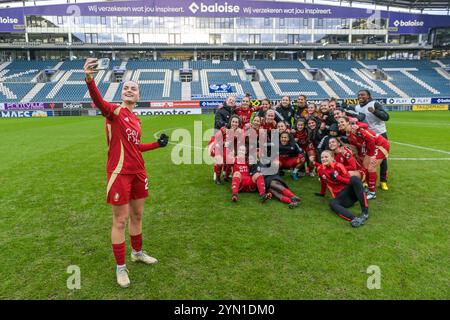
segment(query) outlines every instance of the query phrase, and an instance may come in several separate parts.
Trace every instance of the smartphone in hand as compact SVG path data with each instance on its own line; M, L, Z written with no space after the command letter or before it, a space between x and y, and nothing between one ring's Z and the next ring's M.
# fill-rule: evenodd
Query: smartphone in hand
M94 68L95 71L105 70L108 69L110 61L110 59L108 58L102 58L97 60L97 64Z

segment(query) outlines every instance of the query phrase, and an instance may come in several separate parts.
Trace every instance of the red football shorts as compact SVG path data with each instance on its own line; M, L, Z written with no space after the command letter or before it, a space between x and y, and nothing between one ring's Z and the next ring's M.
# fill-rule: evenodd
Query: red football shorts
M140 199L148 197L148 180L145 173L131 174L121 174L107 173L107 203L114 205L121 205L128 204L130 200Z
M389 143L386 143L382 145L378 145L373 149L371 149L367 151L367 155L371 157L375 157L378 160L386 159L388 157L389 153L390 147Z
M299 145L302 150L306 153L316 152L315 151L315 149L312 143L310 143L303 145Z
M299 156L295 157L279 157L280 168L283 169L290 169L294 168L299 164L303 162L304 164L305 160L304 158L300 153Z
M382 145L378 146L377 145L377 150L378 150L376 154L378 160L379 159L387 159L389 155L390 149L390 145L388 141L386 140Z
M246 175L241 175L240 189L238 190L241 192L253 192L256 190L257 186L254 182L253 182L251 177Z

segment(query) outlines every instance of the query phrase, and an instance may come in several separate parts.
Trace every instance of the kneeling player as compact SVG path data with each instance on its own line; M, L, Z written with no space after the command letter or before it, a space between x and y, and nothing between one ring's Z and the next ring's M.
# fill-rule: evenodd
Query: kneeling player
M306 168L306 174L309 175L314 171L314 166L316 155L315 149L313 145L310 141L308 132L306 128L306 120L303 118L299 118L296 124L296 129L294 134L294 138L296 142L299 146L307 155L306 159L308 164Z
M366 195L361 180L355 176L350 177L350 176L344 166L334 160L333 155L331 151L325 150L327 151L322 152L321 158L322 164L316 163L321 183L321 192L315 194L318 196L325 196L327 186L333 198L330 202L330 206L333 211L341 217L349 221L353 227L358 227L365 223L369 216L368 213L368 205ZM355 217L348 209L358 200L360 204L362 213L360 217Z
M271 198L271 194L266 192L264 177L258 172L251 172L246 158L246 146L239 146L237 156L233 168L233 176L231 185L232 191L232 201L237 202L239 192L255 192L257 188L260 195L262 203L263 202Z
M306 160L302 153L302 151L288 132L284 132L280 134L279 155L279 160L280 170L286 169L291 171L291 177L295 180L299 180L297 173L300 168L304 165Z

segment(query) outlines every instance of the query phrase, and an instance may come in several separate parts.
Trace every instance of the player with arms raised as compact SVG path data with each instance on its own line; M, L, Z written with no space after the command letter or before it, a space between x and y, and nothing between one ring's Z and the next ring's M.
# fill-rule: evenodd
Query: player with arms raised
M140 143L141 133L140 119L132 112L139 99L139 88L136 82L130 81L124 82L121 94L122 103L118 105L107 102L102 97L94 81L93 76L96 71L97 59L88 58L84 66L84 70L89 93L95 105L106 119L106 130L108 146L107 177L107 202L112 205L113 221L111 236L113 251L117 265L116 271L117 283L122 287L128 287L130 283L125 262L125 227L129 218L128 224L132 247L131 260L135 262L139 261L149 264L157 263L157 259L153 258L142 251L142 220L145 199L148 195L148 182L142 152L166 146L169 138L163 133L157 142L146 144Z

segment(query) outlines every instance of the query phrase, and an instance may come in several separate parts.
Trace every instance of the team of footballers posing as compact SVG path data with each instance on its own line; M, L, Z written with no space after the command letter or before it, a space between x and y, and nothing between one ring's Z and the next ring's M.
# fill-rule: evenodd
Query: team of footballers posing
M335 100L323 101L318 111L313 104L306 106L306 97L300 96L298 100L299 108L295 111L291 106L289 97L284 97L277 109L272 109L270 101L263 100L260 108L251 108L249 97L245 97L240 106L236 106L234 97L229 97L223 107L216 112L215 127L219 129L210 142L210 150L216 161L214 168L216 183L221 183L221 174L225 171L225 179L232 178L232 200L237 201L239 192L259 191L263 202L274 196L294 209L301 201L289 188L279 175L278 168L290 170L295 181L301 173L313 175L315 170L321 179L321 192L317 194L323 197L328 186L333 198L330 204L334 211L357 227L364 223L368 216L367 198L361 181L367 181L370 188L369 197L374 198L377 178L376 169L381 162L381 180L386 189L387 165L385 159L389 150L384 122L389 117L379 104L370 99L370 93L363 90L358 93L360 104L355 111L337 108ZM97 59L88 58L84 66L87 87L93 102L105 118L105 125L108 148L106 201L112 206L111 244L116 263L116 282L122 287L128 287L130 283L126 261L125 231L128 224L131 247L131 261L152 265L159 261L143 251L142 223L145 200L148 195L148 181L142 152L148 151L167 146L169 137L163 134L155 142L141 143L141 121L133 112L140 97L139 85L133 81L123 82L120 105L104 101L95 83L94 77L98 63ZM362 216L354 217L347 209L357 201L361 204ZM275 163L276 173L270 170ZM368 125L378 133L367 129Z
M251 107L249 94L243 98L241 104L237 105L234 97L230 95L216 113L215 118L216 133L211 139L208 145L211 156L215 158L214 173L215 184L220 184L231 179L231 201L238 202L238 192L259 192L262 203L273 197L295 209L300 203L300 198L291 191L281 177L288 170L293 180L299 180L299 176L319 176L322 189L315 195L324 197L327 187L331 194L330 206L335 213L347 220L355 227L363 225L368 218L368 199L376 198L377 169L382 163L381 178L381 187L386 190L387 165L386 160L390 148L384 123L390 118L380 105L371 99L370 92L362 89L358 94L359 104L356 108L340 107L335 99L322 100L318 108L315 103L307 103L307 97L302 95L297 98L297 109L292 106L290 98L286 95L276 107L272 107L271 101L264 99L259 107ZM361 215L355 216L347 209L358 201L361 208Z

